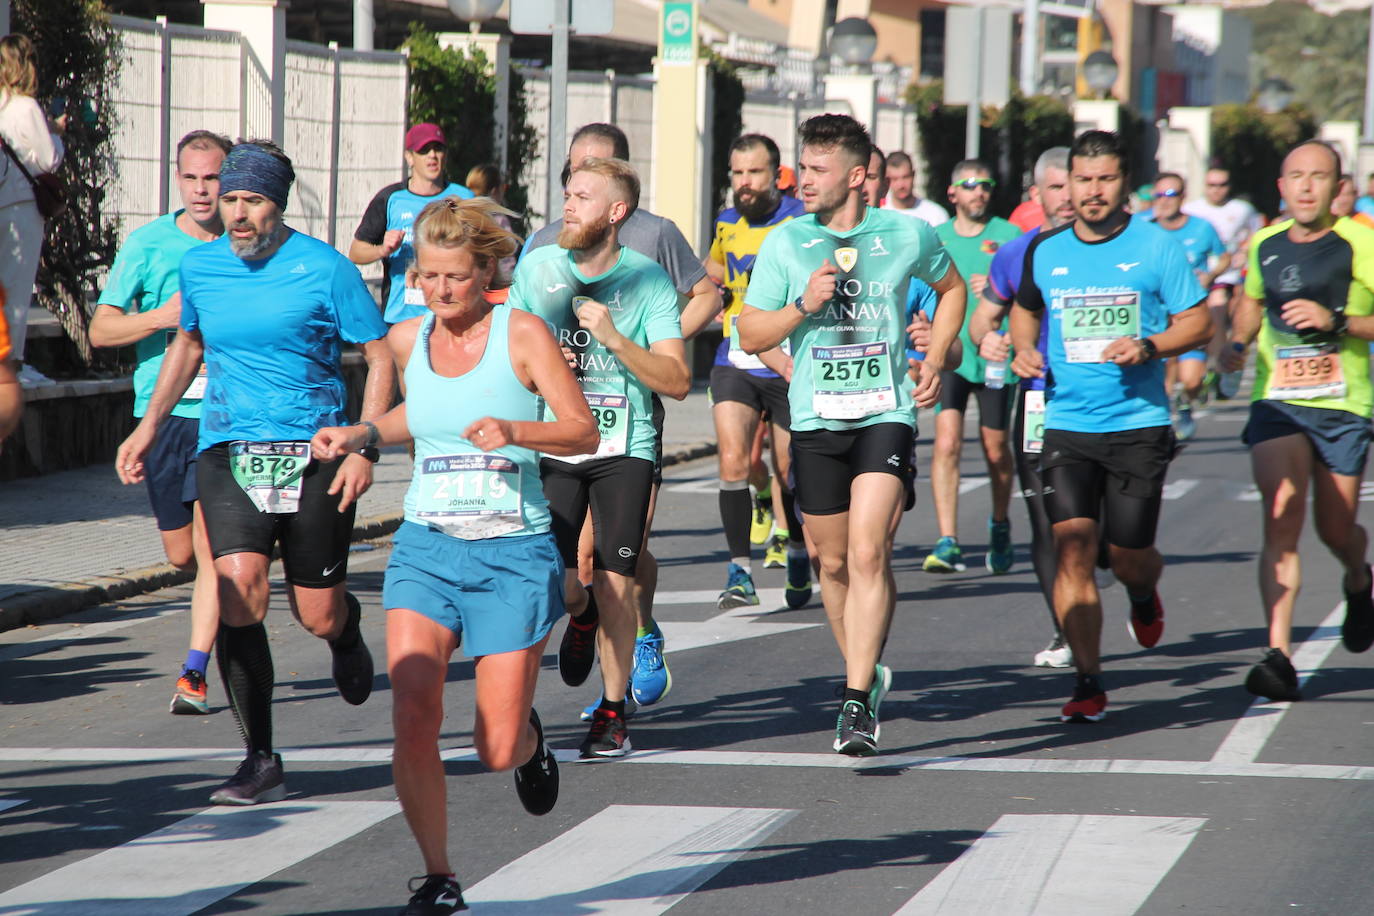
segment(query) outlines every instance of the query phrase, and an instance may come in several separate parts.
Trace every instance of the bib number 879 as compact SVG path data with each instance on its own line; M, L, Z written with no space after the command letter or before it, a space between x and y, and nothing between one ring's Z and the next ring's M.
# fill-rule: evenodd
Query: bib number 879
M851 360L831 360L823 361L821 365L821 381L841 381L859 380L866 377L878 380L882 372L882 366L878 357L872 357L867 359Z

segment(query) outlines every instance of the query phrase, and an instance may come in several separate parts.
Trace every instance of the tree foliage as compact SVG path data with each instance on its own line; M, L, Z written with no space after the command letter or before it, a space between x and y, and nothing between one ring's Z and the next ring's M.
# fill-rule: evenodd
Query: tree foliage
M712 127L712 199L714 211L720 210L725 204L730 185L728 155L729 146L741 135L743 129L742 110L745 99L745 88L734 66L718 54L708 51L710 76L713 87L713 103L714 115Z
M115 122L110 98L122 62L118 39L99 0L15 0L12 7L12 29L31 37L37 49L40 103L60 95L69 100L67 130L63 140L66 150L59 174L67 181L71 203L64 214L48 222L45 243L37 277L37 302L56 314L83 361L89 364L93 355L88 340L87 294L96 288L97 279L113 262L117 241L117 223L103 212L108 188L116 178L111 143Z
M1279 196L1275 180L1279 173L1283 157L1292 146L1316 135L1317 122L1311 112L1295 105L1271 115L1254 105L1230 105L1215 106L1212 115L1212 158L1230 170L1233 193L1246 198L1260 211L1272 215L1279 211Z
M1354 120L1360 118L1364 99L1366 49L1369 32L1368 9L1348 10L1334 16L1323 15L1305 3L1288 0L1278 1L1240 11L1252 22L1254 48L1261 65L1260 79L1271 77L1282 78L1296 89L1295 103L1313 114L1318 123L1331 120Z

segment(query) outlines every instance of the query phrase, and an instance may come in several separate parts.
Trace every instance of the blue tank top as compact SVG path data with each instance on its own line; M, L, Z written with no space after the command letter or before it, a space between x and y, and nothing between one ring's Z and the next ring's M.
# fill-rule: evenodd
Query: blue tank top
M550 517L539 473L539 453L525 447L507 446L485 453L460 435L472 422L486 416L513 421L539 421L540 399L520 383L511 363L508 332L511 307L500 305L493 308L486 347L476 366L461 376L451 378L435 374L430 359L430 342L435 320L432 314L424 317L404 373L408 428L415 441L415 466L404 504L404 519L467 540L535 534L549 531Z

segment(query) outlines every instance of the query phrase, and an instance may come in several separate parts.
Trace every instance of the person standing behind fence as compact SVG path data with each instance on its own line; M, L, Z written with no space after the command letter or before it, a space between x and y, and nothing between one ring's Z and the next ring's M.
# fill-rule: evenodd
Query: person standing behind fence
M177 186L184 206L133 231L119 251L91 321L89 334L92 347L136 347L134 416L141 419L147 411L167 347L176 335L181 309L179 270L184 253L223 234L218 202L220 169L231 144L226 137L199 129L184 136L178 144L176 159ZM195 472L201 402L207 378L203 363L190 391L172 409L149 456L146 480L149 497L168 560L179 568L196 572L191 605L192 630L189 651L176 685L170 712L184 715L209 714L205 676L218 625L218 601L213 559L196 497Z
M349 259L360 266L383 260L382 301L385 321L390 325L426 313L422 293L416 288L407 286L406 273L414 258L412 226L417 216L428 203L450 195L465 199L475 196L468 188L445 180L447 145L443 130L433 123L419 123L410 128L404 137L405 158L411 172L407 180L389 185L380 190L368 205L348 252Z
M0 282L6 293L6 318L9 325L13 359L19 364L18 378L25 388L52 384L52 380L24 363L27 318L44 237L44 220L37 209L31 179L23 173L26 168L31 176L56 171L65 152L60 136L66 129L66 115L50 120L34 99L38 87L34 45L25 35L13 34L0 39L0 134L7 149L0 156L0 268Z

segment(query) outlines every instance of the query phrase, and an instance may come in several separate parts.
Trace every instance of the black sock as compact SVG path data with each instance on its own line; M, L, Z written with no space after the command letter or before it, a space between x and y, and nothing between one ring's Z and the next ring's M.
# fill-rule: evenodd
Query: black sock
M785 519L788 527L789 538L794 541L801 542L803 538L802 524L796 510L794 493L790 489L782 488L781 495Z
M750 493L746 484L737 489L720 489L719 494L719 508L730 558L750 557L750 531L752 510Z
M1127 592L1129 600L1134 604L1153 603L1154 589L1151 588L1141 592L1127 586Z
M1095 694L1104 692L1099 674L1084 674L1080 673L1076 675L1077 681L1077 688L1078 692Z
M869 691L845 687L842 699L842 704L852 700L863 703L867 709L869 695Z
M360 625L361 611L359 602L351 592L344 593L347 610L345 625L339 636L335 639L329 641L331 649L339 651L350 651L356 647L361 639Z
M619 718L623 719L625 714L625 700L615 701L610 701L603 696L597 708L614 712Z
M244 627L233 627L223 624L219 627L216 650L221 676L230 699L230 704L249 752L272 753L272 732L271 711L274 683L274 669L265 626L259 623Z
M587 603L582 613L572 617L571 620L581 627L585 627L596 624L599 619L599 611L594 590L591 586L586 586L585 590L587 598Z

